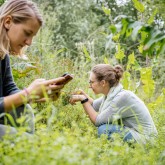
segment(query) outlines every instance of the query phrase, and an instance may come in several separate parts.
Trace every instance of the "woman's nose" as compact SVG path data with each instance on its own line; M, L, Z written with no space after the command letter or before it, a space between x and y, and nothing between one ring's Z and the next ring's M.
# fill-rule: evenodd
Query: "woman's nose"
M32 44L32 38L32 37L25 40L25 44L29 46Z

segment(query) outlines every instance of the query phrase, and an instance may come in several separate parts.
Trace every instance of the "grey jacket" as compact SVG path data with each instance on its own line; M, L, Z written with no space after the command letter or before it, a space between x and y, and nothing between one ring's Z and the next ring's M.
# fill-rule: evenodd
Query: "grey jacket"
M19 90L15 83L14 84L13 77L11 71L10 62L9 55L6 55L4 59L2 60L0 60L0 114L4 112L4 97L15 93L19 92Z
M96 126L98 126L107 123L114 123L119 122L129 129L136 141L140 143L140 142L145 143L146 139L148 139L153 135L157 135L157 131L151 116L148 109L142 100L141 100L132 92L128 90L124 90L121 84L118 85L118 86L111 88L107 96L108 97L102 97L95 100L94 100L93 104L93 108L97 111L99 112L99 113L96 119Z

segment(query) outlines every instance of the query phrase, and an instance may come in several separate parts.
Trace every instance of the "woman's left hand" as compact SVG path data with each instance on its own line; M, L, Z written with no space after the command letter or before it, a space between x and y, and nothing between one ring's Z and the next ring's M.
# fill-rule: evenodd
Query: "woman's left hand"
M69 101L71 103L69 104L75 105L77 101L78 102L84 100L86 97L83 95L72 95Z

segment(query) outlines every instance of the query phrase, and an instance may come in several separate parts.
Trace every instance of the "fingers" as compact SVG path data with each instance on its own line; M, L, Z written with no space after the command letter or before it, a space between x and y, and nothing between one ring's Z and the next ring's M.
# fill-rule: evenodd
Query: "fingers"
M75 105L76 103L77 102L73 99L70 99L69 102L71 105Z
M28 87L27 89L29 92L31 96L32 94L35 100L35 96L40 97L38 98L42 98L46 93L49 97L51 94L51 96L55 94L56 93L60 92L60 90L65 86L63 85L64 84L58 85L66 79L64 77L60 77L58 78L49 80L41 79L37 79L32 82Z
M59 90L61 89L65 86L63 85L50 84L47 88L48 89L50 89L55 92L61 91Z
M65 81L65 78L63 77L58 77L60 78L50 79L52 80L47 80L45 81L45 85L54 85L52 84L56 85L55 84L57 85L59 82L59 84Z
M75 103L81 100L81 95L72 95L69 101L71 105L72 103L72 105L77 104Z
M47 98L43 98L41 99L35 100L35 103L40 103L45 102L49 99Z

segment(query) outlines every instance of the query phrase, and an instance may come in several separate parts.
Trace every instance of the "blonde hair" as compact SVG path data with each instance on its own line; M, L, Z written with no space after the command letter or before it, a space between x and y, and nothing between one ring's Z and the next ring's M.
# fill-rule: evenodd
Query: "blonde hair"
M95 74L97 80L99 81L104 80L108 82L109 82L110 87L112 87L118 84L120 80L122 77L124 71L123 70L121 66L119 65L117 65L113 67L108 64L99 64L95 66L94 66L91 71Z
M41 14L40 14L37 6L36 5L36 4L29 0L7 0L0 8L0 59L3 59L7 53L8 54L10 51L10 43L9 39L7 35L7 32L5 28L3 22L4 24L4 18L9 15L12 16L13 20L14 23L16 24L23 23L30 19L35 17L38 21L42 27L43 21Z

